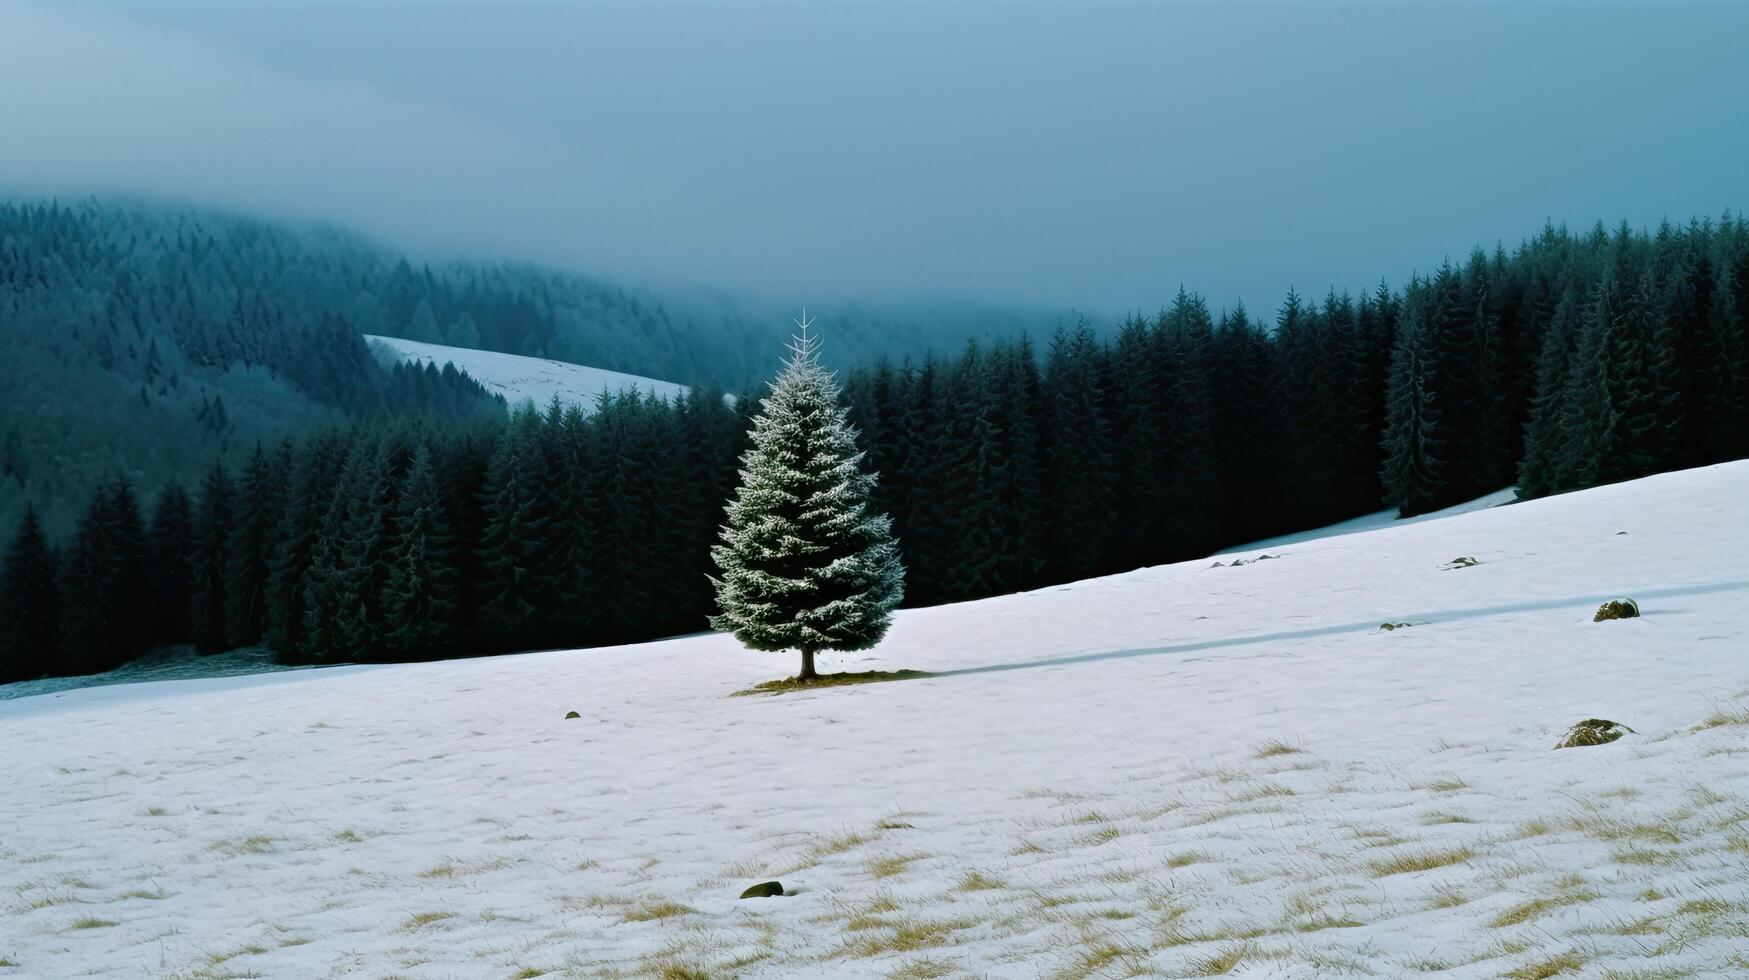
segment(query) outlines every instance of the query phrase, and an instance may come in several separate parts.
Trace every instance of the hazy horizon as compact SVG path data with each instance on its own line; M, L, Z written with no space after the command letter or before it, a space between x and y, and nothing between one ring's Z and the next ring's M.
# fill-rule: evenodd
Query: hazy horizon
M1744 206L1742 166L1749 143L1748 69L1741 55L1749 8L1693 5L1166 6L765 4L260 4L83 2L58 6L0 0L13 49L0 67L0 85L29 96L0 102L0 189L17 194L127 193L340 225L417 252L528 260L636 283L697 286L810 305L841 298L900 301L945 294L977 301L1114 311L1159 306L1183 283L1218 305L1271 310L1291 284L1305 294L1402 280L1476 244L1515 243L1544 223L1682 221Z

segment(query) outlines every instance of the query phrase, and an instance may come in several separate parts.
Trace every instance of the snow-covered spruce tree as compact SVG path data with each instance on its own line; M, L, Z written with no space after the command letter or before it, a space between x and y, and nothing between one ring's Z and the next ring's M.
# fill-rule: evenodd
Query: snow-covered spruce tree
M871 648L886 634L892 610L902 598L904 572L887 516L871 512L869 500L875 477L862 469L854 428L848 422L833 375L818 363L818 336L809 336L805 313L787 361L755 417L750 448L742 458L739 487L727 507L727 522L712 553L721 577L712 577L720 612L710 620L714 628L732 633L749 648L766 651L799 650L803 660L798 679L815 678L815 654L822 650L850 651Z

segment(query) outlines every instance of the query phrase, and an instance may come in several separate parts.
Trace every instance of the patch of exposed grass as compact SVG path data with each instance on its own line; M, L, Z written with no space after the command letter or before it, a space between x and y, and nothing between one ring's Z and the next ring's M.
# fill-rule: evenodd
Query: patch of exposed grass
M1260 759L1300 753L1302 750L1297 746L1278 739L1272 739L1257 746L1254 753L1256 757Z
M115 927L118 922L87 916L76 920L70 925L70 929L80 930Z
M160 806L152 806L147 809L146 815L153 817L162 817L168 815L168 810Z
M891 855L870 859L866 865L868 873L874 878L883 878L896 876L903 873L912 862L922 859L926 855L918 854L908 854L906 855Z
M1430 902L1430 907L1436 909L1446 909L1458 907L1467 904L1469 900L1462 892L1454 887L1447 886L1436 889Z
M956 886L957 890L968 891L992 890L1005 888L1006 884L1000 880L976 870L972 870L962 875Z
M428 878L453 878L456 872L455 864L447 861L419 873L419 877Z
M1516 904L1502 912L1489 922L1490 927L1499 928L1521 924L1540 917L1555 909L1565 906L1595 899L1595 893L1584 891L1573 891L1554 896L1546 896L1534 898Z
M1146 950L1122 944L1107 936L1086 937L1074 961L1054 975L1057 980L1087 980L1094 977L1121 976L1134 976L1141 972L1141 965L1147 954Z
M1403 853L1370 863L1370 869L1373 877L1384 877L1399 874L1418 872L1467 862L1477 856L1469 848L1462 847L1446 850L1429 850Z
M538 977L545 975L547 971L541 968L529 967L524 967L511 975L511 980L533 980Z
M915 829L913 824L894 818L887 818L879 821L876 825L877 829L882 830L896 830Z
M891 671L844 672L824 674L805 680L788 678L760 683L750 688L734 692L731 696L775 695L807 690L920 678L931 676L928 672L909 669Z
M846 832L846 833L823 839L810 846L809 854L815 861L873 842L873 837L857 832Z
M1270 797L1280 797L1297 795L1291 788L1275 784L1266 783L1257 786L1247 787L1236 793L1229 794L1227 798L1229 803L1246 803Z
M937 960L924 957L903 963L888 974L889 980L935 980L939 978L951 976L957 968L951 961Z
M1583 967L1584 962L1575 951L1570 950L1554 956L1541 958L1516 969L1505 972L1503 976L1512 980L1543 980L1563 974L1575 972Z
M1443 812L1432 812L1422 816L1419 822L1424 825L1432 826L1452 824L1470 824L1477 823L1474 819L1458 814Z
M653 902L646 902L625 911L622 915L622 920L626 922L637 922L662 920L694 912L694 908L672 901L662 900Z
M1470 788L1468 783L1455 777L1432 781L1417 788L1438 792L1454 792Z
M210 845L209 849L229 857L250 854L266 853L272 851L273 839L263 835L252 835L236 840L219 840Z
M411 916L400 925L400 931L409 932L416 931L426 926L437 922L455 917L455 913L447 912L425 912L415 914Z
M710 974L703 969L693 964L686 964L670 963L663 966L659 976L660 980L712 980Z
M1104 826L1080 838L1086 843L1096 846L1105 844L1122 836L1122 831L1112 826Z
M1229 974L1243 962L1257 954L1257 947L1251 941L1227 945L1212 956L1193 965L1189 975L1203 977Z
M1614 849L1611 854L1612 859L1619 863L1646 866L1679 864L1682 860L1680 853L1675 851L1641 847L1637 845L1630 845Z
M1749 726L1749 707L1739 706L1717 709L1707 718L1693 727L1692 731L1698 732L1714 728L1730 726Z
M871 930L858 937L846 946L845 951L850 955L858 957L874 957L896 952L911 952L943 945L952 932L976 926L976 921L969 919L947 919L943 920L905 920L877 930Z
M168 894L161 889L151 890L135 889L123 893L119 898L124 899L140 899L157 901L167 898Z
M1204 851L1187 851L1176 854L1168 855L1165 859L1165 866L1170 869L1175 869L1201 863L1210 863L1216 861L1213 856Z

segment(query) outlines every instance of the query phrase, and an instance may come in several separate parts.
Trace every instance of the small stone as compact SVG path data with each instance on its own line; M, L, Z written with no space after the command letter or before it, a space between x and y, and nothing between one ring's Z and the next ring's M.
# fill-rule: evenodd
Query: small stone
M1606 744L1635 731L1627 726L1604 719L1593 718L1584 720L1573 725L1555 748L1585 747Z
M570 711L564 716L566 720L576 719L580 719L581 716L576 710Z
M1639 617L1640 613L1636 602L1631 599L1624 598L1609 601L1601 605L1592 620L1596 622Z
M781 897L785 892L780 882L774 880L756 884L744 890L738 898L742 899L776 897Z
M1380 630L1393 631L1398 629L1407 628L1414 624L1405 622L1395 623L1389 622L1381 623Z

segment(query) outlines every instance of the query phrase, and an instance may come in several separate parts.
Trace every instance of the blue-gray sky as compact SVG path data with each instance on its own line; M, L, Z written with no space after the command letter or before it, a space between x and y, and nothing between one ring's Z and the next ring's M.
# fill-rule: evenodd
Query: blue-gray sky
M1284 289L1363 288L1502 238L1510 245L1543 223L1675 219L1749 205L1749 4L1421 3L1386 5L795 2L791 3L231 2L0 2L0 189L26 193L142 192L276 214L330 219L426 253L525 258L637 281L718 286L816 306L835 297L906 299L938 293L1104 310L1159 306L1181 282L1223 305L1273 308Z

